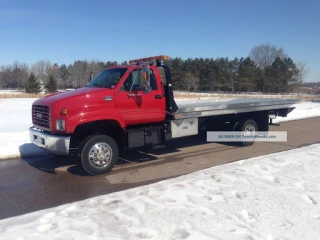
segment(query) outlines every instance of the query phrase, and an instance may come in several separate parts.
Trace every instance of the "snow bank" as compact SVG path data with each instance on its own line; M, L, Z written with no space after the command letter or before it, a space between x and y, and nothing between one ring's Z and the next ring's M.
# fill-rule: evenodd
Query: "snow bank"
M272 122L276 123L290 121L309 118L315 117L319 117L320 115L320 101L316 101L314 102L304 102L295 104L292 106L296 108L290 113L289 113L287 117L278 117Z
M12 157L18 157L22 155L25 156L33 154L44 154L44 151L35 146L30 143L28 130L32 125L32 115L31 117L32 103L37 99L27 98L13 98L11 99L0 99L0 159Z

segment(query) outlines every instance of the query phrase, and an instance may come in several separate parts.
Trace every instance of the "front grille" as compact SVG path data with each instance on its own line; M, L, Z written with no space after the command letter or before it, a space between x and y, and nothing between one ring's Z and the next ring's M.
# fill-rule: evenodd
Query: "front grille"
M47 130L51 130L51 116L50 109L48 106L40 105L33 105L32 108L32 119L33 123L36 127L43 128Z

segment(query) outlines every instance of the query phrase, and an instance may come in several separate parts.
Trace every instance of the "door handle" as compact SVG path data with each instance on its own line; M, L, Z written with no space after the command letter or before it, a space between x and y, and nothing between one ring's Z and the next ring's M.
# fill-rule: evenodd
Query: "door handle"
M130 93L129 92L128 97L137 97L142 95L140 94L138 94Z
M162 99L162 95L155 95L155 99Z

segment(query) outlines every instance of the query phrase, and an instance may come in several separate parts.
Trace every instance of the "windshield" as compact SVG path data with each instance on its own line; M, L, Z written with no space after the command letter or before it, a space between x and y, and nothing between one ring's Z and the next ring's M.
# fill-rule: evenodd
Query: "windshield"
M110 88L114 88L118 83L124 74L127 70L127 68L113 68L111 69L107 69L102 71L92 80L87 84L87 87L93 87Z

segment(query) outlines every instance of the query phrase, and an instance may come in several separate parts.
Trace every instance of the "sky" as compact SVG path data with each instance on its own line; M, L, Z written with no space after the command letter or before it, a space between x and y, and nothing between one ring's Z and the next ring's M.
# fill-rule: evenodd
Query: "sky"
M307 82L320 81L320 0L314 0L263 0L259 1L249 0L240 1L232 0L219 1L211 0L192 1L172 0L150 1L116 0L67 1L59 0L51 1L27 0L0 0L0 65L7 65L17 61L31 65L39 60L49 60L53 63L64 64L70 64L77 60L123 61L143 57L158 55L167 55L171 57L192 58L200 57L207 58L227 57L231 59L235 57L247 57L252 47L262 44L270 44L283 48L288 55L296 62L306 62L308 67Z

